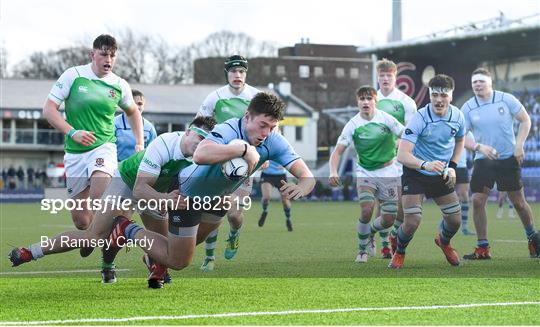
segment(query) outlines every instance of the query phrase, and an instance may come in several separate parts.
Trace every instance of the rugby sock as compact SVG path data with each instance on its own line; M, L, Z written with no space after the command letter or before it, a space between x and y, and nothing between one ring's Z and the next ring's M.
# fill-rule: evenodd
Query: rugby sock
M101 268L104 269L111 269L115 268L115 264L112 262L106 262L103 258L102 256L102 261Z
M267 213L268 212L269 200L263 200L262 203L262 208L264 213Z
M231 228L229 234L229 238L231 238L236 237L239 232L239 230L237 229Z
M397 231L397 236L396 234L397 240L397 245L396 252L401 254L405 254L406 248L408 244L413 237L413 235L408 236L405 233L402 226L400 226Z
M526 226L524 227L525 231L525 232L527 239L531 239L530 238L535 232L534 227L535 226L531 224L531 225Z
M442 219L440 224L439 225L439 229L441 237L440 238L441 242L445 245L449 245L451 238L455 235L458 230L459 229L452 229L447 222L443 219Z
M291 208L289 207L283 206L283 210L286 218L288 220L290 220L291 214Z
M116 247L107 248L105 245L102 249L102 269L107 268L113 268L114 266L113 262L116 256L121 249L122 248Z
M462 221L462 225L465 230L468 226L468 216L469 206L469 202L466 202L462 201L461 204Z
M367 246L369 242L369 238L371 233L371 231L369 223L362 223L360 220L358 221L357 230L359 242L359 248L360 252L365 252Z
M397 231L401 225L402 223L402 222L396 219L394 221L393 227L390 233L392 236L397 237Z
M389 230L387 229L379 232L379 233L381 240L382 246L383 248L388 247L390 247L389 238Z
M388 230L383 227L382 224L382 219L379 215L375 220L374 219L370 227L371 229L371 234L372 236L378 232L381 238L382 245L383 247L387 247L389 246L389 242L388 238L389 234Z
M485 248L489 247L489 243L487 239L478 239L477 242L477 247L480 248Z
M126 225L125 231L124 233L127 239L134 240L137 233L138 232L141 230L143 230L143 228L134 223L132 223L127 226Z
M373 220L372 221L370 225L370 229L371 235L373 235L380 231L384 229L382 226L381 221L381 217L379 216Z
M206 258L209 259L215 260L215 249L217 245L217 242L218 230L216 227L216 229L209 233L205 242L205 248Z
M36 260L44 256L43 251L41 247L40 243L36 243L29 246L29 249L32 255L32 257L35 261Z

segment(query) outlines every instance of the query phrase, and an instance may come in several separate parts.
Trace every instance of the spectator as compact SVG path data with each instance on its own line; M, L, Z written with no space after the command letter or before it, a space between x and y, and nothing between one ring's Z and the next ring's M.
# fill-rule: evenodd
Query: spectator
M26 172L27 178L27 188L34 188L34 170L32 167L28 167Z
M25 174L23 169L20 165L16 173L18 182L17 183L17 187L19 188L23 188L24 186L24 180Z
M5 169L2 169L2 181L4 186L7 185L7 181L8 177L7 172Z
M16 172L13 166L11 165L9 168L7 173L8 177L8 187L11 191L12 190L16 188Z

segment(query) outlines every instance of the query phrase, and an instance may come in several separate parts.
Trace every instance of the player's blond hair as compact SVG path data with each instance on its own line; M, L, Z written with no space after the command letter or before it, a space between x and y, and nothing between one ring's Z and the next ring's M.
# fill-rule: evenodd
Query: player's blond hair
M392 61L385 58L384 58L381 60L377 61L376 66L377 72L384 71L388 71L397 72L397 65Z

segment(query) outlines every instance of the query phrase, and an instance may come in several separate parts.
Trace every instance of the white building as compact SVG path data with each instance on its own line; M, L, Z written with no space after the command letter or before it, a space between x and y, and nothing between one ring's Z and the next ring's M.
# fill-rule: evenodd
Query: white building
M52 128L42 116L42 107L55 81L51 80L34 80L0 79L0 116L2 120L0 127L0 164L3 170L12 165L16 167L20 166L41 169L50 163L61 163L63 159L63 136ZM157 85L131 84L131 87L140 90L145 95L146 103L143 116L154 123L158 134L175 130L183 131L196 114L202 102L208 94L223 85ZM287 102L286 116L281 125L283 129L283 134L307 163L314 166L317 156L317 126L318 114L302 100L290 93L290 86L285 83L275 90L264 87L258 89L274 92Z

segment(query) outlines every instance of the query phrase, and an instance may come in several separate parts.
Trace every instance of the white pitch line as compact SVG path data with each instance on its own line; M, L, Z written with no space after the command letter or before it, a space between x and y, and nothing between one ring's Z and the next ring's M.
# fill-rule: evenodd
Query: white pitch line
M29 275L48 274L55 274L76 273L88 273L101 272L101 270L93 269L88 269L86 270L69 270L47 271L40 271L14 272L0 272L0 275ZM129 269L116 269L117 273L119 271L129 271Z
M493 240L493 242L511 243L526 243L529 241L525 240Z
M179 320L209 318L237 317L252 316L283 315L318 313L334 313L364 311L393 311L418 310L456 309L497 306L535 305L540 305L540 302L535 302L530 301L526 302L517 302L485 303L462 304L450 305L420 306L397 307L361 308L350 308L303 310L277 311L275 312L243 312L233 313L211 314L188 315L178 316L146 316L119 318L96 318L76 319L56 320L34 321L0 321L0 325L39 325L62 324L89 323L108 323L151 320Z

